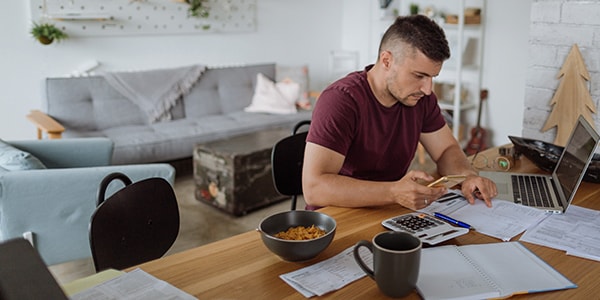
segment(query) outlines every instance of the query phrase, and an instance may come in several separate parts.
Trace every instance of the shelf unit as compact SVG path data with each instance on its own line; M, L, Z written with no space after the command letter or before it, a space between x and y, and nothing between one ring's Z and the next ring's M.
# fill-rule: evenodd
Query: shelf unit
M26 0L29 2L30 20L37 23L49 21L68 34L70 38L136 35L168 35L232 32L238 33L256 31L256 22L257 0L207 0L207 4L210 8L210 15L205 18L188 17L188 6L185 1L157 0L153 1L141 0L136 1L132 0Z
M482 18L480 24L464 24L465 16L466 0L455 0L457 6L455 14L459 17L457 24L442 24L450 44L452 55L451 59L445 63L441 73L435 80L436 83L451 84L455 87L450 101L442 99L440 103L441 108L452 112L453 119L452 124L453 133L455 137L465 139L466 135L462 135L460 131L465 118L462 116L466 110L477 108L480 104L482 48L483 46L483 26L485 18ZM477 7L484 11L485 1L477 1ZM466 91L466 100L462 96L464 91Z
M450 112L452 116L452 125L453 135L464 142L466 134L461 133L461 126L466 120L466 111L477 109L480 103L481 77L482 72L481 68L484 32L485 13L485 0L394 0L386 10L379 9L379 13L374 18L372 26L374 31L372 41L377 45L385 29L394 21L394 17L390 15L390 11L395 11L402 15L408 15L410 4L417 4L422 12L424 8L431 7L436 11L459 16L457 24L446 24L441 18L433 16L435 21L445 30L451 49L451 58L445 62L441 72L433 81L437 84L445 84L454 86L453 92L449 95L441 95L439 104L441 108ZM482 16L479 24L465 24L465 8L480 7ZM376 58L377 54L375 48L371 51ZM466 100L461 96L466 90Z

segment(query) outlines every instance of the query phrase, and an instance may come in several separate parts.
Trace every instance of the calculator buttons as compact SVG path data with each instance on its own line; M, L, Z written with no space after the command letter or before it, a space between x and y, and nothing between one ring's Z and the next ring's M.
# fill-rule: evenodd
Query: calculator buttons
M412 234L419 238L422 242L433 245L452 238L468 233L468 229L456 227L452 226L444 221L427 214L415 212L394 217L383 221L382 224L385 228L395 231L404 231Z

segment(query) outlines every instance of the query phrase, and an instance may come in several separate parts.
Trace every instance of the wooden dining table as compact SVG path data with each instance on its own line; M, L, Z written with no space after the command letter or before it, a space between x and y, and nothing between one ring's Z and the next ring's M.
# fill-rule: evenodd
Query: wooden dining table
M409 210L398 205L392 205L381 207L352 208L326 207L318 210L336 219L337 231L331 244L313 260L302 262L290 262L284 261L272 253L263 245L259 232L251 231L139 265L129 270L139 267L145 271L201 299L305 299L305 297L282 280L279 276L319 262L332 257L362 240L370 240L378 233L385 230L381 225L382 220L409 212ZM550 299L597 299L600 295L600 262L568 255L563 251L525 242L521 242L528 248L578 286L573 289L514 296L513 298ZM340 289L317 298L330 299L386 299L371 278L365 276ZM576 194L573 204L590 209L600 210L600 184L583 182ZM465 235L444 242L444 244L462 245L500 242L500 240L473 231ZM524 156L514 161L510 171L542 172ZM492 148L478 154L490 161L499 156L497 148ZM421 299L415 290L405 299ZM518 240L519 236L512 240Z

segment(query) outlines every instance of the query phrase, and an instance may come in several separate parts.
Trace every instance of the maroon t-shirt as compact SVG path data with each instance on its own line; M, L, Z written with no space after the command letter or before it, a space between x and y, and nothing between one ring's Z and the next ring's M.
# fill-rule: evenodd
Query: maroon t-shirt
M360 179L379 181L391 181L400 179L406 173L415 154L421 132L432 132L440 129L446 124L442 115L435 95L424 96L414 107L407 107L399 102L390 107L382 106L374 96L367 81L367 71L373 66L367 66L365 70L352 73L328 86L321 94L314 108L307 141L323 146L344 155L345 159L340 174Z

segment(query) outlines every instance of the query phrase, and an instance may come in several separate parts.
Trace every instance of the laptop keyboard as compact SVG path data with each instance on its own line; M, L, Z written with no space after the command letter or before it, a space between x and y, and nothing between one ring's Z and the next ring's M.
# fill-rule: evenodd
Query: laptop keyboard
M511 175L514 196L518 203L521 203L528 206L547 207L553 207L547 182L544 178L540 176L518 175Z

